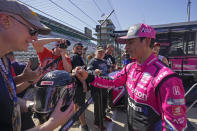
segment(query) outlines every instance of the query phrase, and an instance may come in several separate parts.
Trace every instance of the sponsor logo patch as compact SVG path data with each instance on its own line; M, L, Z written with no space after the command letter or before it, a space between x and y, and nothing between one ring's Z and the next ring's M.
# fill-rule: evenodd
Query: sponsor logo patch
M148 33L152 32L151 31L151 29L149 28L142 28L141 32Z
M158 76L157 80L156 78L156 83L160 81L163 77L167 75L169 73L166 71L164 72Z
M173 123L174 122L177 124L183 124L185 121L185 117L180 117L182 118L173 119Z
M134 110L138 112L142 112L145 114L143 115L148 115L149 113L147 106L143 104L141 105L142 104L138 105L138 104L134 102L134 103L130 100L132 99L128 99L128 103L130 107Z
M135 95L137 97L142 100L147 101L147 94L144 93L136 89L132 88L131 89L131 93Z
M140 112L142 112L142 107L137 106L133 103L131 101L127 101L129 102L129 106L133 108L133 110Z
M172 109L172 114L176 116L181 116L183 114L183 110L181 106L174 106L173 104Z
M142 77L141 82L145 84L147 84L147 83L150 78L151 77L149 73L145 72Z
M147 88L142 85L138 83L137 86L145 90L147 90Z
M43 81L42 80L41 85L50 85L50 86L54 84L54 82L52 81Z
M181 95L180 91L180 87L178 86L173 86L173 94L176 95Z
M183 99L176 99L168 98L167 100L167 104L170 105L184 105L185 104L185 100Z

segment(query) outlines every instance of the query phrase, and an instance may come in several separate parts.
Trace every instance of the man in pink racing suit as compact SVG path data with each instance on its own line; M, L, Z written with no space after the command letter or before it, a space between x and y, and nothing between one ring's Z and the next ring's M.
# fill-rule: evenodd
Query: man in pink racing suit
M184 90L181 79L170 69L163 64L152 52L150 46L154 45L155 34L156 34L153 28L147 25L143 24L138 24L130 27L126 36L120 37L119 42L126 43L125 50L131 57L136 59L136 62L131 63L124 67L121 71L111 78L102 77L96 76L91 72L87 72L83 69L79 68L80 67L76 68L76 74L79 79L87 79L87 82L91 82L93 86L101 88L113 88L121 86L126 84L129 96L128 101L128 125L129 131L180 131L185 130L187 126L185 101L184 94Z

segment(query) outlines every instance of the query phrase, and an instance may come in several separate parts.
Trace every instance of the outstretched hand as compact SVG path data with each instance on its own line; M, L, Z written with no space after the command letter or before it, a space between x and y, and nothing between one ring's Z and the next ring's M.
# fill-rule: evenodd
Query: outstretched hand
M77 67L76 68L72 70L72 75L76 76L80 81L86 80L88 76L88 72L86 72L86 70L79 66Z

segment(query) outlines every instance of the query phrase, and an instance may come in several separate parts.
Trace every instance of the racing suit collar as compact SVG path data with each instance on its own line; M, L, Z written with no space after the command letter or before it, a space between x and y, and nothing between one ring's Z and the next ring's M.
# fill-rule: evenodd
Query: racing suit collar
M137 62L136 66L136 70L142 71L148 66L149 66L155 62L158 58L152 53L150 56L151 57L149 57L145 60L143 64L138 64Z

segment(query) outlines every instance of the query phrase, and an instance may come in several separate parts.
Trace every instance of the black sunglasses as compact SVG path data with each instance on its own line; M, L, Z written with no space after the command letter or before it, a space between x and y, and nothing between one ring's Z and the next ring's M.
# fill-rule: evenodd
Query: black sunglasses
M38 30L33 29L26 24L22 22L13 16L10 15L10 17L14 19L18 22L23 25L29 30L29 34L32 36L35 36L38 32Z
M82 50L82 48L75 48L78 50Z

